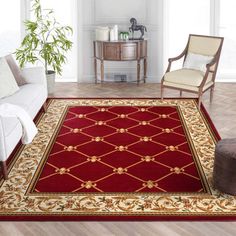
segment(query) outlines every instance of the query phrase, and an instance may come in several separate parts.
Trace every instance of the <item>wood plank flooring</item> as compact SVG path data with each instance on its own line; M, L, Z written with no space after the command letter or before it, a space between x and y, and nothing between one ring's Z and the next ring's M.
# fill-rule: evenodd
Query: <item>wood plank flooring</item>
M160 97L160 84L140 84L138 87L136 84L116 83L96 84L98 85L92 84L64 83L57 83L56 86L55 92L51 97L76 97L91 98L132 97L150 97L154 98L156 97ZM212 104L210 104L209 97L210 96L209 92L206 92L203 97L203 103L205 107L210 115L214 123L222 138L236 137L236 84L230 83L217 83L215 88L213 100ZM179 92L176 90L172 90L166 89L164 92L164 97L179 97ZM197 95L183 92L183 97L193 97Z
M0 222L0 236L24 236L36 236L41 235L45 236L49 235L64 236L76 235L83 236L135 236L139 236L143 235L148 236L164 236L168 235L173 236L212 236L223 236L236 235L236 223L232 222ZM142 84L138 86L135 84L116 83L112 84L97 84L57 83L55 93L50 96L53 97L115 97L160 97L160 84ZM214 97L212 104L209 103L209 93L204 94L203 102L214 123L222 138L229 138L236 137L236 84L224 83L218 83L215 88ZM179 92L171 90L165 90L165 97L179 97ZM194 97L188 93L183 93L183 97Z

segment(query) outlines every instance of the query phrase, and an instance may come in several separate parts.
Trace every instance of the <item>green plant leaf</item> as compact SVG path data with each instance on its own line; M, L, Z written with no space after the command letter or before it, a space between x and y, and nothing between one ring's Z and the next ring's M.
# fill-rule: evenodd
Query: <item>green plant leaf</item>
M62 67L66 62L66 53L72 48L73 42L69 40L68 35L72 35L73 31L72 27L68 26L63 26L58 23L55 18L53 9L42 9L40 0L31 0L31 10L34 14L35 20L28 20L24 22L26 30L26 34L21 43L20 47L15 52L16 56L16 60L18 60L21 67L24 67L25 63L29 62L34 64L39 61L44 63L45 68L46 73L49 65L54 69L56 73L61 74L62 72Z

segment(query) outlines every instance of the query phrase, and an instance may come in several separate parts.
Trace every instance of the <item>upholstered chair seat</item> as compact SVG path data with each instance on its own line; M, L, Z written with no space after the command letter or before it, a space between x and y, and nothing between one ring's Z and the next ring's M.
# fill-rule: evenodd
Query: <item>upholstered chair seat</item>
M178 70L172 71L165 74L163 84L167 86L174 86L177 88L185 90L198 91L199 88L203 80L204 76L204 72L198 70L186 69L180 69ZM210 76L207 80L203 90L205 90L214 84L212 83Z

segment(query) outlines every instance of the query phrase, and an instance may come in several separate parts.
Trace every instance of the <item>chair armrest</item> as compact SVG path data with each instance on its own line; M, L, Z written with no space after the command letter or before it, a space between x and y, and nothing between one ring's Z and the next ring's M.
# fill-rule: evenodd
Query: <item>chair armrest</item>
M187 45L186 47L182 53L178 56L173 58L169 58L168 61L169 63L167 69L165 73L166 73L170 72L172 63L173 62L178 60L185 56L187 52Z
M34 67L30 68L26 68L22 69L22 73L27 83L32 84L44 84L46 87L47 83L46 78L45 71L43 67Z
M199 87L202 88L204 87L208 78L209 74L210 73L214 75L214 73L216 73L216 68L214 68L214 66L217 64L218 60L217 62L217 57L215 56L212 60L211 62L206 65L206 71L203 79L202 82ZM212 82L214 82L214 76L212 78ZM213 70L212 68L213 67Z
M182 53L176 57L170 58L169 57L168 62L171 62L176 61L180 59L184 56L186 55L187 51L187 46Z
M199 87L200 88L204 89L203 88L205 85L207 81L209 74L212 73L214 74L215 72L215 70L211 70L211 67L215 65L217 62L215 59L214 57L211 62L206 65L206 71L202 81ZM214 82L214 80L211 81Z
M212 72L214 71L211 71L211 67L215 65L217 62L216 58L213 58L213 60L205 66L207 67L205 68L209 69L210 72Z
M184 56L185 56L186 53L184 52L182 53L178 56L173 58L169 58L168 61L168 62L172 62L176 61L180 59Z

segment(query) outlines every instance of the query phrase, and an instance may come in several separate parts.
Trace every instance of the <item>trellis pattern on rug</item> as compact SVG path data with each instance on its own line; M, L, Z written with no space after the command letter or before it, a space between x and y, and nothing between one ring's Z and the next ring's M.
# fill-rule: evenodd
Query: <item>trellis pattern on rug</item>
M217 140L208 122L202 112L198 110L195 99L167 99L162 101L158 99L52 99L49 104L48 111L38 123L39 133L31 144L22 148L13 164L7 181L2 181L0 192L1 199L0 208L0 216L38 216L68 215L81 216L149 216L236 216L236 201L235 197L220 193L212 187L211 183L215 144ZM205 181L209 186L211 193L205 194L166 194L158 193L149 195L140 193L124 195L108 194L101 196L99 194L71 195L62 194L60 195L33 195L28 192L29 185L38 167L42 165L41 160L51 142L54 135L59 127L60 119L65 112L68 106L177 106L184 121L199 162L205 177Z

